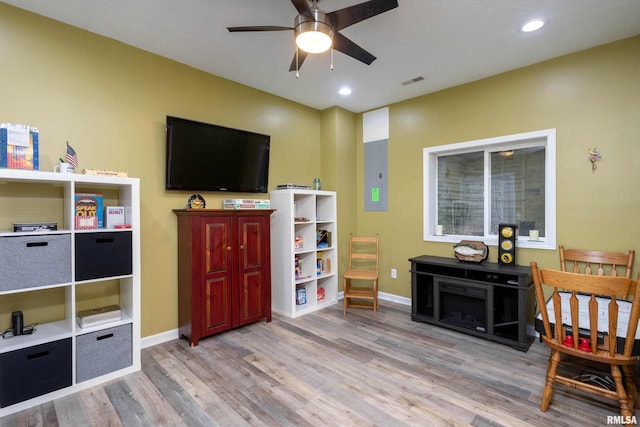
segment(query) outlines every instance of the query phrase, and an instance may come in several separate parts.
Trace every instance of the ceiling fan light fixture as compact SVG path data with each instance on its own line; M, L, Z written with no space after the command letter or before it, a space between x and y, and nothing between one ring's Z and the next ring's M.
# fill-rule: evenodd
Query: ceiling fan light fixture
M299 49L309 53L320 53L328 50L332 46L333 33L333 29L326 19L325 14L319 11L314 11L315 21L304 20L308 19L301 15L297 16L294 28L294 35L296 43Z
M317 31L307 31L300 34L296 37L296 44L300 49L309 53L319 53L327 51L331 47L332 41L331 37L327 34L323 32Z

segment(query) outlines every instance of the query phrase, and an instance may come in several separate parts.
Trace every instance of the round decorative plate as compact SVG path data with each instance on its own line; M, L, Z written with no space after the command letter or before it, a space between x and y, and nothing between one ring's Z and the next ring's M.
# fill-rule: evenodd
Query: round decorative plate
M201 195L197 194L192 194L188 200L187 207L189 209L203 209L206 207L206 203L204 198Z
M513 234L514 231L512 227L504 227L502 230L502 236L506 238L510 238Z
M511 250L513 246L513 244L510 240L506 240L501 243L502 250Z
M509 253L503 253L501 256L501 260L504 264L508 264L512 262L513 258L513 256Z

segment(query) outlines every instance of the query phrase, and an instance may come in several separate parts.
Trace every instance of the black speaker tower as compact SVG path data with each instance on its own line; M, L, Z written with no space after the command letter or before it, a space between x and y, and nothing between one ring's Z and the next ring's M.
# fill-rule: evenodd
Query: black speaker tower
M517 225L513 224L499 224L498 239L498 263L504 265L516 265L516 248L517 232L516 234Z

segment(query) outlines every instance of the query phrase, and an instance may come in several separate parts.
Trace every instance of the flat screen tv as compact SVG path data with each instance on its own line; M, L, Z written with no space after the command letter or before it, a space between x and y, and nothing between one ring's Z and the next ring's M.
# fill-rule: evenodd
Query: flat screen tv
M270 136L175 117L167 116L166 183L166 190L215 191L251 193L266 193L268 184Z

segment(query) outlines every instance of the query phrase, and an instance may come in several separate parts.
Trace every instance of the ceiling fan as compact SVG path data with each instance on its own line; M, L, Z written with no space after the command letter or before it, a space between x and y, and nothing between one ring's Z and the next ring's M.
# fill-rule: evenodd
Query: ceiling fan
M339 31L354 24L395 8L399 6L397 0L372 0L331 12L325 12L317 8L317 0L290 0L299 13L295 18L293 27L271 26L249 26L227 27L229 32L282 31L293 30L297 48L289 70L294 71L299 69L309 53L318 53L326 51L331 47L357 60L369 65L377 58L373 55L343 35Z

